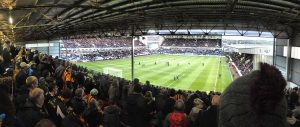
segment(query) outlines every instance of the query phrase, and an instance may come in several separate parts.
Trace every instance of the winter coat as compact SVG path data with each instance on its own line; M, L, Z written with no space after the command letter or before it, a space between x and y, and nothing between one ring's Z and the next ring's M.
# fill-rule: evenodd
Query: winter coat
M129 95L126 102L126 106L128 113L129 125L133 127L141 127L146 125L147 124L145 115L146 117L147 113L146 104L147 103L145 98L140 94L136 93L133 93Z
M121 111L119 107L112 105L114 106L109 106L104 109L104 119L103 117L104 125L106 127L120 127L121 125L119 116Z
M44 109L36 107L34 103L29 100L28 100L25 105L24 108L26 110L19 112L17 116L24 125L26 127L34 127L36 123L38 123L41 119L46 118L47 118L47 115Z

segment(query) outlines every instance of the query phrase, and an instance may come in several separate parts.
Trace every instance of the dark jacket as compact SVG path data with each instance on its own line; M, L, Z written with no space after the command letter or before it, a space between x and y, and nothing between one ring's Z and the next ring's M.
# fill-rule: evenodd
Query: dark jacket
M146 105L146 100L141 94L135 93L133 93L129 95L127 99L126 106L127 107L128 115L129 125L133 127L142 127L146 125L147 124L146 119L146 110L147 112Z
M194 123L194 127L218 127L218 106L210 106L207 110L203 111L199 111L196 121Z
M12 57L8 49L6 47L3 51L3 55L2 53L3 58L3 62L4 68L6 68L12 65L11 62Z
M28 76L27 72L23 69L19 70L21 71L16 75L16 84L17 88L20 88L23 84L25 87L26 81L26 80Z
M116 106L109 106L105 108L104 111L104 117L103 122L104 120L104 126L107 127L120 127L121 125L119 116L121 111L120 108L119 108Z
M81 119L73 115L68 115L67 117L62 120L61 127L84 127L84 122L83 124L82 120L79 120Z
M99 127L100 123L101 124L103 117L102 113L100 112L95 108L88 108L84 113L83 118L84 116L85 121L88 125L90 127Z
M38 64L37 69L39 76L43 77L47 77L45 75L49 73L50 71L50 67L51 69L50 65L44 62L40 62L40 64Z
M61 113L65 116L67 116L67 109L63 102L59 97L54 96L50 96L48 95L50 94L46 95L45 104L47 109L49 113L49 117L56 125L58 127L60 126L62 120L62 116L56 112L58 108L63 112ZM46 101L47 100L49 101Z
M41 119L46 118L47 118L47 115L44 109L43 109L36 107L34 103L29 100L28 100L25 105L24 108L25 110L18 113L18 115L17 115L21 122L23 123L24 127L34 127L36 123L40 121Z

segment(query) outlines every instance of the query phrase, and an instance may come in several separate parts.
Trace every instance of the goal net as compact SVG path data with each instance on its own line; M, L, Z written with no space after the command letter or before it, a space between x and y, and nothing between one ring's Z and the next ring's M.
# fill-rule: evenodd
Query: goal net
M110 67L106 67L104 68L103 69L103 73L106 74L118 77L122 77L120 78L124 77L122 75L122 70Z

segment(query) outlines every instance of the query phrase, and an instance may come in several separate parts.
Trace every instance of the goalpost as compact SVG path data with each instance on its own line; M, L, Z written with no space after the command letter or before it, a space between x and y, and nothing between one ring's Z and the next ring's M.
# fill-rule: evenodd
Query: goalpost
M110 67L106 67L104 68L103 69L103 73L106 74L118 77L121 77L122 79L123 75L122 74L122 70Z

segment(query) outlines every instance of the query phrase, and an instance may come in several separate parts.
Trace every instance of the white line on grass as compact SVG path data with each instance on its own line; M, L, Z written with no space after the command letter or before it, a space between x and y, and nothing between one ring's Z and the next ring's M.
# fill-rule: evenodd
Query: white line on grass
M233 80L233 76L231 72L230 67L229 68L227 64L227 67L230 74L231 80L232 82Z
M219 58L218 65L218 69L215 82L214 89L214 93L216 91L216 87L219 75L219 69L220 71L219 65L220 67L220 62L221 58Z

